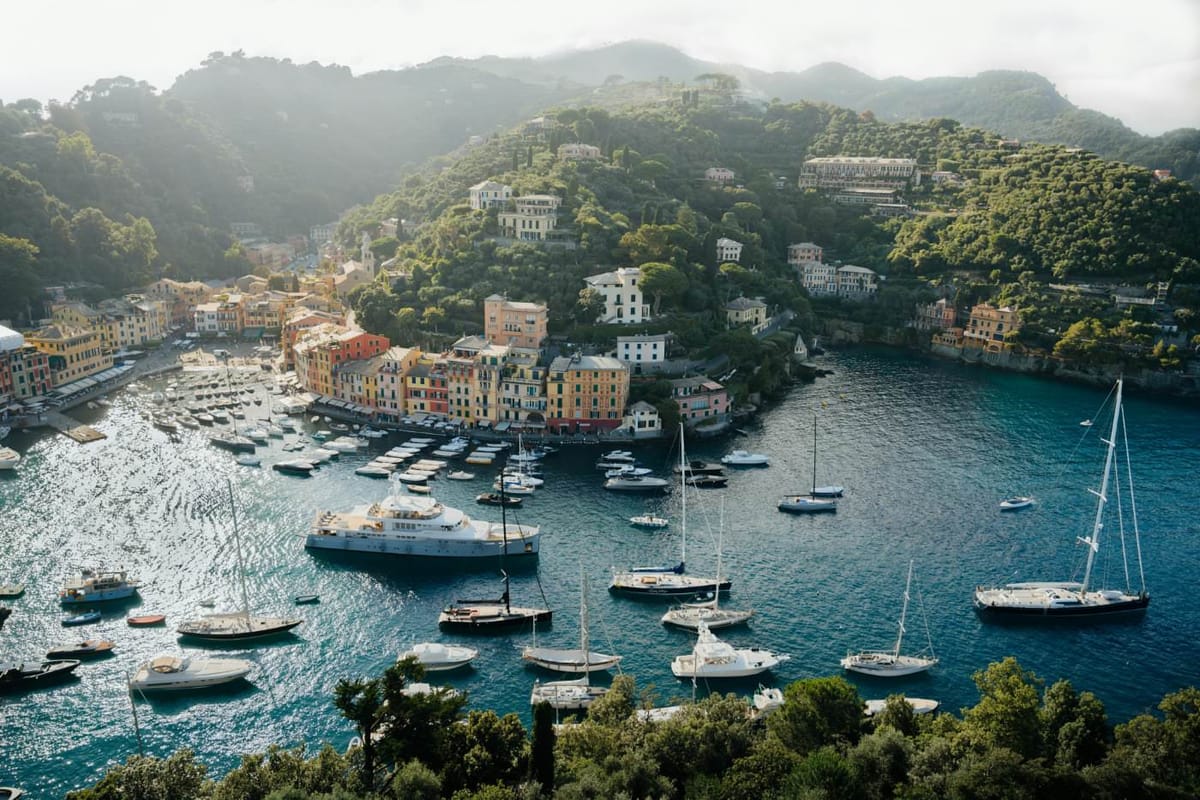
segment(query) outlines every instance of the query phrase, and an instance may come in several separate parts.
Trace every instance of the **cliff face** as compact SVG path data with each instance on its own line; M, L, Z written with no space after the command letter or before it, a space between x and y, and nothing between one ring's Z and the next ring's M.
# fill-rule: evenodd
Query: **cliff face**
M1145 392L1183 398L1200 398L1200 372L1170 372L1146 369L1125 372L1119 364L1088 368L1080 367L1051 356L1011 353L987 353L977 350L917 343L914 330L906 328L883 328L842 320L824 320L823 334L831 344L881 344L925 351L937 356L992 368L1014 371L1099 386L1111 386L1122 374L1128 385Z

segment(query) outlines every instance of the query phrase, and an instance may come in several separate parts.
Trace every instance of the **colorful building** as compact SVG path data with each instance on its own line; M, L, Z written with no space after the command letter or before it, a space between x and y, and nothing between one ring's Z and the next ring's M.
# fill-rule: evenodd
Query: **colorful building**
M446 374L439 358L431 356L422 356L414 366L405 375L406 406L407 414L421 416L435 416L444 419L448 417L448 402Z
M47 355L53 387L57 388L69 383L103 371L112 365L112 359L102 346L99 333L80 328L58 325L50 325L25 336L28 344Z
M548 403L546 392L547 369L540 361L540 352L534 349L510 348L503 371L500 395L500 421L527 427L541 428L545 426Z
M620 426L628 396L629 384L629 371L623 363L611 357L575 355L553 359L549 368L547 382L547 422L552 432L571 433L613 429Z
M1016 307L995 307L988 303L981 303L974 306L971 310L969 321L963 332L963 347L982 349L988 352L1001 352L1006 349L1006 335L1020 329L1022 324Z
M722 384L703 376L671 380L671 395L678 405L680 415L686 426L692 427L704 420L715 419L722 421L727 420L730 412L728 393Z
M378 355L388 349L389 343L386 337L370 334L360 330L325 324L311 329L298 339L293 348L296 374L301 386L306 390L320 396L335 397L337 389L336 372L345 364L356 361L362 361Z
M540 347L547 335L548 307L541 303L511 301L497 293L486 298L484 302L484 320L485 338L497 344L536 349Z
M343 314L320 311L314 311L297 307L292 311L290 316L284 324L280 339L280 344L283 355L285 369L293 369L295 365L294 346L299 337L306 331L321 325L330 324L344 327L345 319Z
M736 326L747 325L754 327L765 323L767 318L767 305L760 300L743 297L739 297L727 303L725 308L728 325L732 327Z

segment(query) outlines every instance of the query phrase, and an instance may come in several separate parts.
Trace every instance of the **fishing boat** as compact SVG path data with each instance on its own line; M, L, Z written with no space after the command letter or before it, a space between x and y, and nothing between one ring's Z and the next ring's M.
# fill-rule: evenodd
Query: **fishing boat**
M669 521L664 518L648 515L633 516L629 518L630 523L636 527L655 529L660 529L668 527Z
M1000 511L1014 511L1032 507L1036 502L1034 498L1030 496L1015 496L1004 499L999 504Z
M130 616L126 618L127 624L131 627L152 627L166 624L166 616L162 614L146 614L142 615Z
M709 679L749 677L768 671L789 658L789 656L758 648L736 648L716 637L705 624L701 623L698 629L698 638L691 653L678 656L671 663L672 673L678 678Z
M533 646L524 648L521 656L523 660L535 666L557 672L573 674L586 674L596 671L605 671L618 666L623 657L589 650L588 608L587 601L587 582L581 566L580 573L581 596L580 605L580 648L557 648L537 647L536 640Z
M901 652L906 629L905 625L910 596L914 562L910 561L896 643L891 651L865 651L849 654L839 662L844 669L862 674L878 677L900 677L927 671L938 663L938 659L933 653L931 637L926 623L927 647L923 652L928 654L905 655Z
M92 639L58 646L49 650L46 655L48 660L69 659L81 659L110 654L115 646L113 642L101 639Z
M242 659L186 657L162 655L141 664L129 682L130 687L141 692L170 690L175 691L205 689L239 680L247 676L253 667L252 662Z
M68 679L81 662L72 658L62 660L50 660L34 663L0 663L0 695L34 689L54 684Z
M503 501L505 496L501 494L502 521L500 527L502 546L499 550L500 569L503 576L504 592L498 600L461 600L443 609L438 618L439 626L450 629L474 632L503 631L527 627L540 623L551 624L552 612L549 608L513 606L511 602L510 579L504 568L504 559L508 552L507 525L507 507ZM536 537L533 550L536 551Z
M78 626L95 623L101 621L101 612L94 610L83 612L64 618L61 622L62 626L67 627Z
M233 534L243 605L242 610L237 612L201 615L200 619L182 622L176 630L181 636L199 640L218 641L238 641L255 640L287 633L304 622L301 618L255 616L250 614L248 596L245 579L245 565L243 559L231 480L227 481L231 510Z
M677 566L649 567L636 567L623 572L615 572L609 586L611 592L643 597L714 594L719 591L729 591L730 581L685 575L687 531L687 497L685 473L681 473L681 510L680 519L681 541L681 560ZM680 464L686 464L682 422L680 428Z
M1102 617L1107 615L1141 613L1147 609L1150 599L1145 587L1137 514L1126 514L1123 509L1135 509L1132 476L1128 468L1128 453L1124 452L1126 464L1124 492L1120 480L1112 480L1117 458L1118 442L1128 442L1122 405L1123 377L1116 382L1112 416L1108 437L1101 440L1106 444L1104 464L1099 490L1089 490L1097 499L1091 535L1079 539L1088 548L1082 581L1011 583L997 587L978 587L974 593L974 607L983 619L1026 618L1061 619ZM1113 515L1125 576L1128 583L1131 574L1126 554L1132 549L1137 559L1135 574L1140 582L1140 588L1098 588L1095 584L1094 568L1103 543L1101 535L1106 529L1106 514L1110 500L1110 486L1117 502ZM1131 525L1132 542L1126 545L1126 521Z
M125 571L102 571L83 569L79 577L68 580L59 594L60 603L65 606L76 605L84 605L93 603L126 599L136 594L140 585L138 581L129 579Z
M401 661L407 658L415 658L428 672L453 670L468 666L478 655L478 650L470 647L457 645L450 645L434 642L424 642L415 644L398 655L397 662Z

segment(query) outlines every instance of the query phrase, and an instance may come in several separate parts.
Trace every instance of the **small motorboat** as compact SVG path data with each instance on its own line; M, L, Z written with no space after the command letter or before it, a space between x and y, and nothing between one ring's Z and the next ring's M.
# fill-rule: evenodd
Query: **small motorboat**
M315 468L315 464L310 461L302 459L295 459L278 462L272 465L272 469L281 473L306 476L310 475Z
M777 507L780 511L799 514L827 512L837 512L837 501L833 499L822 499L801 495L789 495L780 500Z
M24 594L25 588L24 584L17 583L15 584L0 584L0 598L8 599L17 598Z
M84 612L62 619L62 626L78 626L95 623L101 621L101 612L93 610Z
M411 493L426 495L430 494L433 490L428 485L420 484L405 484L407 490Z
M196 604L201 607L210 608L215 607L216 603L214 599L210 598L206 598L201 600Z
M691 476L708 475L713 475L718 476L724 474L724 467L720 464L699 460L692 460L687 463L686 470ZM685 468L677 464L673 470L677 474L685 470Z
M147 614L127 617L127 624L132 627L148 627L164 625L167 617L163 614Z
M477 503L487 505L513 507L520 506L523 502L523 498L519 497L515 497L505 494L503 495L497 492L480 493L476 498Z
M1093 421L1090 419L1085 419L1078 424L1082 427L1089 428L1093 426Z
M692 474L687 479L687 484L695 488L709 489L710 488L725 488L729 479L722 475L700 474Z
M415 643L411 648L400 653L397 660L413 657L424 667L427 672L440 671L447 671L467 666L478 654L478 650L466 646L450 645L433 642Z
M130 686L141 691L160 690L195 690L220 685L244 678L253 668L252 662L241 659L198 658L164 655L143 663L131 679Z
M453 471L447 474L447 478L453 480L462 481L471 480L475 477L473 473L462 471Z
M739 449L735 450L721 458L721 463L730 466L769 466L769 457L763 454L758 454Z
M50 660L69 659L81 659L110 654L115 646L113 642L101 639L93 639L59 646L51 649L46 653L46 658Z
M15 663L0 664L0 694L33 689L59 682L69 677L80 664L80 660L48 660L33 664Z
M318 594L303 594L295 596L294 603L298 605L307 604L314 604L319 603L320 597Z
M1030 496L1015 496L1004 499L999 504L1000 511L1013 511L1033 507L1036 503L1034 498Z
M236 463L242 466L253 467L257 467L261 465L261 458L257 456L246 454L236 456Z
M355 469L355 474L362 476L374 478L386 478L391 475L391 471L383 467L368 464Z
M937 710L940 704L937 700L923 698L905 697L902 699L912 707L914 714L918 715L931 713ZM865 715L870 717L880 713L886 708L887 699L870 699L865 701Z
M647 515L632 516L629 521L633 525L637 527L656 529L666 528L669 524L668 519Z

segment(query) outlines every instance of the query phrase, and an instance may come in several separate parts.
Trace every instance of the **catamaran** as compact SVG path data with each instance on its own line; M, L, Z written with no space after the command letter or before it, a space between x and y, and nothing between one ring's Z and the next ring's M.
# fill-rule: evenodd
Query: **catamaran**
M1141 547L1128 453L1128 440L1122 408L1123 378L1116 382L1113 414L1106 446L1105 462L1099 490L1089 490L1097 499L1091 535L1079 539L1088 549L1083 577L1081 582L1034 582L1012 583L993 588L977 587L974 593L974 606L983 619L1018 617L1075 618L1124 613L1140 613L1147 609L1150 599L1146 589L1141 557ZM1120 538L1126 589L1096 588L1094 571L1096 558L1100 551L1110 487L1118 496L1116 520ZM1127 516L1132 526L1133 548L1137 561L1137 576L1140 586L1136 591L1131 588L1132 580L1126 555L1125 526ZM1123 444L1125 476L1128 494L1127 502L1122 502L1120 480L1113 480L1114 471L1120 467L1117 457L1118 435Z

